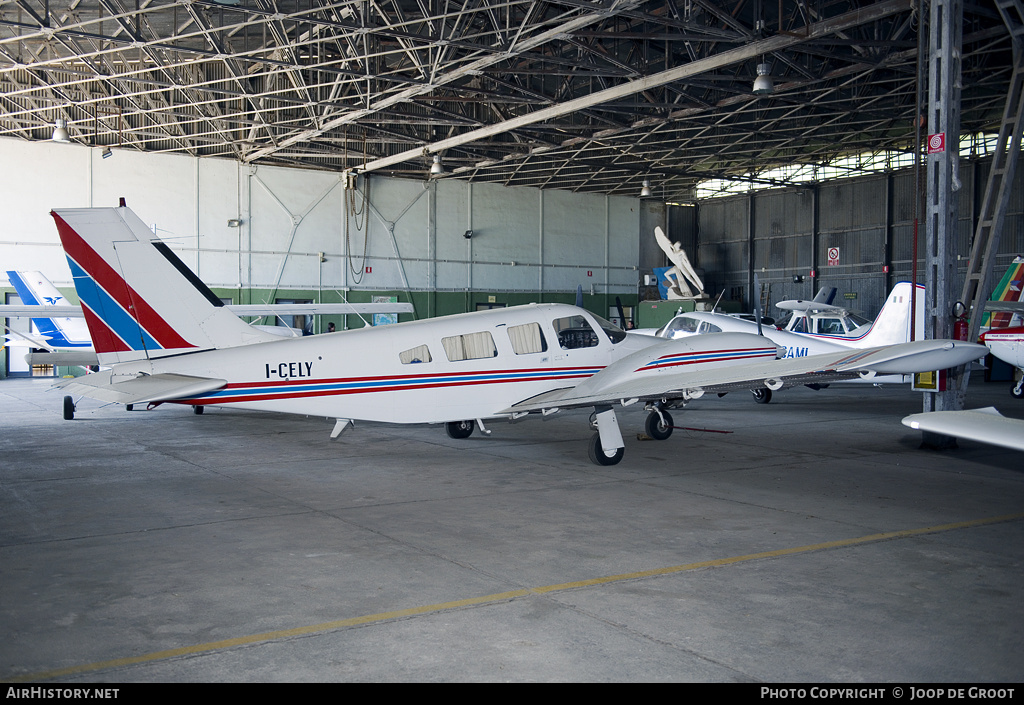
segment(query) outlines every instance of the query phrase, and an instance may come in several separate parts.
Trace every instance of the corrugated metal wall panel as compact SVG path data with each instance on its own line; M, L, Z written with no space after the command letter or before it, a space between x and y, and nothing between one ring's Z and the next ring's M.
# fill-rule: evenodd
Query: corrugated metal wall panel
M913 170L818 185L819 217L817 248L812 259L814 188L775 190L705 201L700 204L700 256L711 291L731 294L741 289L744 308L752 309L748 281L750 265L763 283L771 284L771 301L813 296L819 286L836 286L841 301L872 316L881 306L892 283L911 279L915 200L918 196ZM990 160L960 163L960 216L957 241L962 260L953 290L961 290L974 229L975 213L983 196ZM1013 258L1024 252L1024 169L1018 169L993 272L1001 273ZM925 279L926 229L923 213L918 228L918 282ZM839 265L828 266L829 247L839 247ZM807 276L812 265L817 265L817 278ZM747 217L753 211L753 241ZM792 282L795 275L805 275L804 283ZM890 242L886 251L887 225Z

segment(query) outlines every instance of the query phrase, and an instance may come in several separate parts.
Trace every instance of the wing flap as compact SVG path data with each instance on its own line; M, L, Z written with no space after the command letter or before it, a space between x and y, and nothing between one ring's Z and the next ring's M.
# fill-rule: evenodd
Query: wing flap
M114 375L112 370L67 380L58 383L53 387L104 401L122 404L135 404L161 402L191 397L222 388L227 384L227 380L168 373L136 376L124 379Z

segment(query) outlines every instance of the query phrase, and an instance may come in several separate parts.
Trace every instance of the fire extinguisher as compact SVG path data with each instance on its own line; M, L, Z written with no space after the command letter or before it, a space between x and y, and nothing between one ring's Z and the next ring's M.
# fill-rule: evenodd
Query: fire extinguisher
M954 320L953 333L954 340L967 341L969 325L968 309L962 302L958 301L953 305L951 313Z

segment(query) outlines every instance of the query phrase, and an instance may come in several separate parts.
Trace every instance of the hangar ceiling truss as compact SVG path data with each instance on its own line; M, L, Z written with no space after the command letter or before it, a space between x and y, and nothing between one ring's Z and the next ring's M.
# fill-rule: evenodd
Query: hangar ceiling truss
M824 164L840 155L886 149L911 150L914 137L919 18L916 0L560 0L229 0L0 0L0 136L47 141L58 118L67 121L72 140L86 145L225 158L246 162L426 178L434 153L442 156L447 178L634 196L647 178L660 196L685 199L699 180L739 177L785 163ZM1008 32L995 8L981 2L965 8L962 124L968 133L997 129L1013 66ZM752 95L758 64L769 64L776 91L768 96Z

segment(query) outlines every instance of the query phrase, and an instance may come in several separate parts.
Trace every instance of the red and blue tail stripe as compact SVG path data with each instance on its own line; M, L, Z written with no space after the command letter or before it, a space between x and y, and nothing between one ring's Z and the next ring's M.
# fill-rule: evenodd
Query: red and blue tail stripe
M55 212L54 217L72 273L96 353L192 348L196 347L185 340L94 250Z

